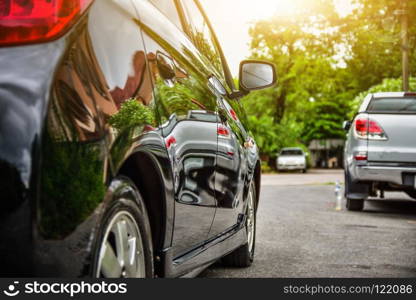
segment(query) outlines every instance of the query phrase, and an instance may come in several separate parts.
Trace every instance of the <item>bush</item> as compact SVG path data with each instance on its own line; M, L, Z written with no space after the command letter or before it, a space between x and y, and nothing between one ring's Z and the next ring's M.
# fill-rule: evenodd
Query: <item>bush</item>
M261 163L261 167L262 173L266 173L265 174L269 173L273 173L274 170L270 167L268 162L266 161L262 161Z
M110 125L116 129L120 131L137 126L152 125L155 121L153 112L151 108L142 104L135 99L131 99L126 101L122 104L121 108L118 113L112 116L109 121Z

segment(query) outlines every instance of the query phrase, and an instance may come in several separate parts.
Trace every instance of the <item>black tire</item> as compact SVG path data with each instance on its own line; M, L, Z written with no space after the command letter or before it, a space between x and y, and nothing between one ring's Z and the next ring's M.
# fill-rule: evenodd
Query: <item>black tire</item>
M363 211L364 207L364 200L352 199L347 199L347 209L350 211Z
M222 259L222 263L227 267L246 268L251 266L254 260L255 248L256 226L256 209L257 211L256 202L257 204L256 197L256 191L254 183L250 184L250 189L247 201L250 201L250 192L251 194L253 207L251 208L254 210L253 215L254 224L253 239L252 245L250 250L250 245L249 241L242 246L226 256ZM247 215L246 222L246 230L248 234L248 225L250 205L247 202L246 217ZM249 240L249 237L246 238Z
M301 171L303 172L301 173L306 174L307 173L307 169L305 169Z
M364 203L365 199L364 198L368 197L369 191L369 187L368 185L353 183L347 171L344 173L345 177L345 190L346 206L347 210L352 211L363 211L364 207ZM357 197L357 199L352 199L351 195L353 195ZM360 199L356 196L362 197L362 199Z
M410 197L416 200L416 190L411 190L413 191L405 191L406 194Z
M98 278L107 277L99 270L104 269L100 266L103 260L103 252L104 239L109 242L110 238L108 233L111 229L112 223L119 216L127 218L128 224L132 228L131 232L134 232L134 228L136 229L141 242L140 248L134 248L134 250L140 258L141 276L130 276L127 271L129 267L121 267L122 271L120 276L109 276L109 278L130 278L128 277L150 278L154 277L153 252L151 229L147 212L141 196L134 184L127 179L118 179L123 183L114 192L116 199L104 216L102 224L99 229L98 234L99 238L97 239L96 248L92 270L92 277ZM126 233L130 238L128 248L129 250L131 238L134 234ZM119 255L116 250L117 247L113 247L115 255ZM118 237L113 237L114 241ZM121 266L117 266L117 271ZM127 222L123 220L121 222ZM113 273L118 274L118 272Z

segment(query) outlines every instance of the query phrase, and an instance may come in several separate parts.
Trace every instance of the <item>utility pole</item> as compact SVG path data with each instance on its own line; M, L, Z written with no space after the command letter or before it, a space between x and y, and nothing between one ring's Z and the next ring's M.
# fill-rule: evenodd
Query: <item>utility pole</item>
M403 71L402 75L403 79L403 90L406 92L410 91L409 90L409 71L410 73L409 66L409 38L408 29L409 25L408 10L407 3L409 2L406 0L402 0L402 5L403 3L401 17L402 30L401 28L402 46L402 65Z

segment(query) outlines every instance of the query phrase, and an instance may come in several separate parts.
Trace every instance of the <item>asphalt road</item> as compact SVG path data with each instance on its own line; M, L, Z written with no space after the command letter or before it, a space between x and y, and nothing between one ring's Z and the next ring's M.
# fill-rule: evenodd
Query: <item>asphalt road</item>
M365 277L383 278L388 277L416 277L416 202L401 193L386 194L387 200L373 199L366 203L364 212L357 213L345 211L345 202L343 202L343 211L336 211L334 185L330 183L343 178L342 171L313 171L305 175L301 174L268 175L263 177L261 199L258 215L256 251L255 261L251 268L243 269L223 268L219 262L202 273L200 277L229 278L256 278Z

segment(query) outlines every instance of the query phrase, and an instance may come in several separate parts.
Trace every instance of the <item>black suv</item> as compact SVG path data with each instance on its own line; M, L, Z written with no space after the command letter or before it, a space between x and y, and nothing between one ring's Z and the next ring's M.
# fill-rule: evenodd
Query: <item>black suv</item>
M258 148L246 128L246 117L238 100L250 91L272 86L277 78L272 64L245 60L240 66L240 89L236 89L217 39L199 2L192 0L6 0L0 2L0 194L2 206L0 212L0 276L97 277L115 278L132 277L172 277L193 276L222 257L225 264L238 267L248 267L253 260L255 244L255 219L261 176Z

